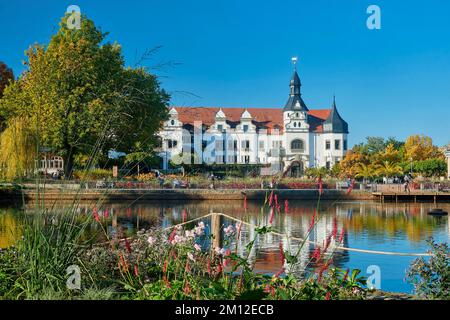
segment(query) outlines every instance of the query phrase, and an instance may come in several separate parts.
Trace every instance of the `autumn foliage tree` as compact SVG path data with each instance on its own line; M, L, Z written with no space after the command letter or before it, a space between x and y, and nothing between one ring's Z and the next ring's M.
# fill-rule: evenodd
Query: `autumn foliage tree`
M365 180L378 177L391 177L400 176L411 171L424 177L441 176L445 175L446 167L443 154L438 147L434 146L431 137L415 135L407 138L404 143L393 138L385 140L378 137L368 137L366 144L362 143L351 149L340 163L341 177L352 177L361 178Z
M105 42L106 34L101 32L88 17L83 16L81 20L81 29L67 29L66 16L61 21L59 30L52 37L48 45L34 45L26 51L27 63L27 71L12 85L7 87L0 102L0 115L7 119L26 118L38 137L38 145L50 148L57 154L65 158L65 175L71 174L75 158L84 155L92 159L91 164L98 157L107 157L108 152L112 149L126 153L150 151L157 140L156 135L162 121L166 118L169 96L160 86L158 79L144 68L126 68L120 45Z

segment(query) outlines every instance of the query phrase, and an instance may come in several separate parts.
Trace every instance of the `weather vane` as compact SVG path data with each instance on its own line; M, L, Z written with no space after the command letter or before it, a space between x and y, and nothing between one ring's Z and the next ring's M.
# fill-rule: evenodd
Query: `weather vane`
M298 57L295 56L291 58L292 63L294 67L294 69L296 69L296 65L298 60Z

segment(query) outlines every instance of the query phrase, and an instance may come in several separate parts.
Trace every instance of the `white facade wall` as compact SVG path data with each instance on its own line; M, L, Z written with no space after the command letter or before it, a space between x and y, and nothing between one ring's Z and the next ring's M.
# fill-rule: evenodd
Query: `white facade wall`
M217 117L215 123L204 133L199 126L196 127L197 137L194 138L193 146L197 154L195 162L211 164L216 163L232 163L271 164L281 161L301 161L304 169L311 167L323 167L329 164L330 168L345 157L344 143L347 139L347 134L339 133L322 133L310 132L309 126L307 122L307 115L301 113L296 115L291 112L285 112L284 116L285 128L281 134L273 128L269 135L265 129L257 130L246 110L239 124L234 129L226 122L226 118ZM167 169L167 162L183 152L191 153L191 138L188 131L183 129L183 125L178 119L178 115L175 109L171 109L169 120L165 122L159 135L162 140L162 145L159 153L166 163L163 169ZM302 149L292 149L292 142L296 140L302 140ZM339 140L339 149L335 148L335 140ZM280 146L283 151L280 159ZM330 144L327 150L327 140ZM191 161L187 158L182 159L186 161ZM175 145L172 141L178 141Z

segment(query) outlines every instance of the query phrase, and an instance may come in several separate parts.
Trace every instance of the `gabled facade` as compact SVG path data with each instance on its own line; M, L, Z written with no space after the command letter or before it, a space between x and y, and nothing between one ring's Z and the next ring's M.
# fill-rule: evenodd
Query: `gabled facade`
M165 122L159 134L162 141L162 149L160 153L164 160L166 170L169 159L194 163L241 164L265 164L268 168L263 169L264 174L273 174L282 172L287 175L300 176L307 167L331 167L343 159L347 150L348 125L338 112L334 98L330 109L309 109L302 98L300 77L295 69L289 84L290 90L288 100L283 108L228 108L206 107L171 107L169 111L169 119ZM190 152L193 156L187 156Z

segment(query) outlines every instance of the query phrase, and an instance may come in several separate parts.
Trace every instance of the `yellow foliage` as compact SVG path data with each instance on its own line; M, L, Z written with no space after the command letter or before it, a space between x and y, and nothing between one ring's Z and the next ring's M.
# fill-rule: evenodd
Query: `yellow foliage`
M405 155L408 160L411 159L414 161L418 161L425 160L433 158L442 158L443 160L443 155L436 146L434 146L431 138L427 136L421 135L414 135L407 138L405 144Z
M363 154L358 152L353 151L349 151L344 158L339 164L341 172L341 177L344 178L351 177L355 177L358 173L360 169L361 164L368 164L369 160L366 155Z
M0 135L0 176L5 179L10 180L27 176L32 173L35 167L36 152L36 140L34 132L31 130L29 122L26 118L16 118L10 121L8 127Z

